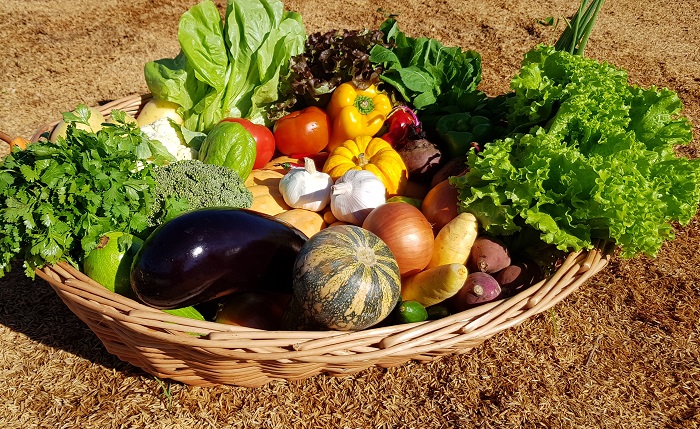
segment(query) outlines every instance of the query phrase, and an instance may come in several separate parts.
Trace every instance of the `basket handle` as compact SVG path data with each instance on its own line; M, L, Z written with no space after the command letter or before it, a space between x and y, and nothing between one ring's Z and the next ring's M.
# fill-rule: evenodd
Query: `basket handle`
M8 144L10 144L12 140L12 138L7 134L1 131L0 132L0 140L4 141Z

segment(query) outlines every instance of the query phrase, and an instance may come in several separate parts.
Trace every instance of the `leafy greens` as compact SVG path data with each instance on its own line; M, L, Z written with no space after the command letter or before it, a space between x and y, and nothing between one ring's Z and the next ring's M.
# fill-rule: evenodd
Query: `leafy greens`
M381 80L398 91L406 102L410 103L416 110L422 110L435 105L461 105L471 108L477 101L481 101L483 94L476 90L481 78L481 55L475 51L469 50L464 51L459 47L445 47L438 40L426 37L413 38L408 36L400 30L395 19L389 18L382 23L379 29L385 34L386 42L393 46L389 47L379 44L373 47L370 52L370 61L382 65L384 69L380 77Z
M183 14L178 25L178 39L182 50L175 58L159 60L147 63L144 70L146 82L154 97L177 103L186 128L194 131L207 132L224 117L244 117L254 122L269 125L265 113L271 104L277 101L280 75L286 75L289 65L289 58L303 52L306 33L301 17L297 12L285 11L281 0L229 0L223 20L212 0L204 0Z
M700 161L676 156L673 146L687 144L692 140L691 127L686 119L679 116L681 101L673 91L653 87L646 89L628 84L626 72L610 65L545 46L539 46L526 54L520 72L511 82L512 93L507 100L508 130L504 138L488 143L482 153L470 152L468 158L469 172L464 176L451 178L451 182L460 189L461 209L474 213L486 231L498 235L509 235L529 228L538 231L542 240L562 250L591 248L595 239L613 240L621 249L623 256L630 257L640 253L656 255L664 240L673 238L673 221L685 225L695 216L700 198Z
M55 143L44 140L29 145L27 149L9 154L0 165L0 277L10 270L12 259L22 257L25 263L25 273L33 278L35 268L63 260L75 264L97 245L100 236L109 231L122 231L136 234L148 228L148 216L153 199L153 187L152 168L175 160L161 143L149 139L133 124L125 124L125 112L116 110L111 113L117 124L105 123L100 131L93 133L76 128L75 123L88 124L90 110L82 104L74 113L64 113L64 120L69 123L65 138L59 137Z
M383 43L384 35L380 30L333 30L325 32L311 33L306 40L304 52L290 58L289 75L281 77L280 88L280 98L268 114L272 122L293 110L300 110L309 106L315 106L325 109L335 88L345 82L351 81L360 89L379 84L382 67L370 61L370 49L378 44L390 45Z

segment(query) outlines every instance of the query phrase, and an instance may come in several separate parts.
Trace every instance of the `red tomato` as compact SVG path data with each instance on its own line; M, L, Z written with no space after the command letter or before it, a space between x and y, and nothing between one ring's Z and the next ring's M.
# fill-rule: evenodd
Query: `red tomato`
M276 146L274 136L270 129L263 125L253 123L247 119L241 118L226 118L221 121L240 123L248 132L250 132L256 142L256 158L252 169L259 169L265 166L272 158L274 154Z
M299 111L293 112L279 119L274 125L273 130L277 148L282 154L289 155L297 153L314 154L319 152L327 146L329 140L331 128L331 123L326 113L318 107L312 106Z

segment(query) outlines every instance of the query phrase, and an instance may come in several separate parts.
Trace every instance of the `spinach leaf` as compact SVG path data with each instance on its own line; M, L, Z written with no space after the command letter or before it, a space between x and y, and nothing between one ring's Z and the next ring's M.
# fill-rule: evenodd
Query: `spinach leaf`
M382 65L384 69L380 78L387 84L391 86L409 103L417 110L423 110L434 105L454 105L464 99L468 104L459 107L466 110L473 108L473 103L486 97L476 97L472 95L480 92L476 89L481 79L481 56L476 51L468 50L464 51L458 47L445 47L437 40L425 37L413 38L409 37L399 29L396 19L390 18L381 24L380 29L385 35L387 43L392 43L390 48L380 45L374 46L370 52L370 61Z

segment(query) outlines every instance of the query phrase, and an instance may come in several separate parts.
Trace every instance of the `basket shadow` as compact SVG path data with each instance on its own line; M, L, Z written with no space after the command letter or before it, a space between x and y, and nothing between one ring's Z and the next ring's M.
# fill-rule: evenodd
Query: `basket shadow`
M98 337L64 304L48 283L38 278L33 280L25 276L22 265L13 264L11 272L0 280L0 323L12 330L23 334L32 340L49 347L63 350L109 369L113 369L127 373L136 373L141 370L109 353Z

